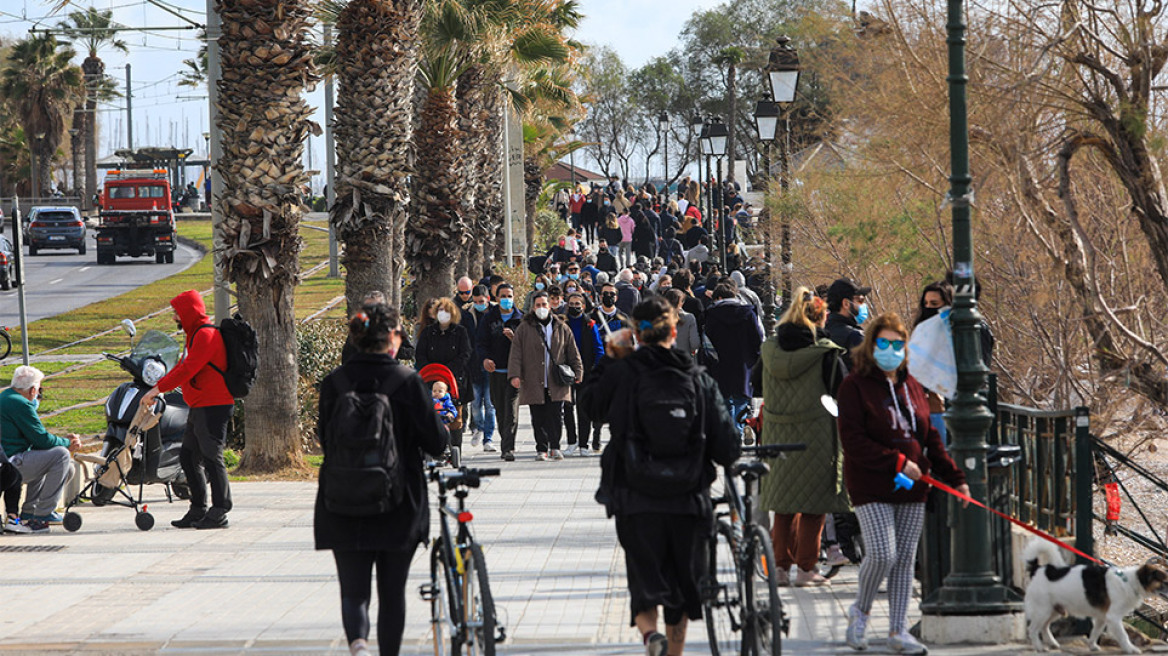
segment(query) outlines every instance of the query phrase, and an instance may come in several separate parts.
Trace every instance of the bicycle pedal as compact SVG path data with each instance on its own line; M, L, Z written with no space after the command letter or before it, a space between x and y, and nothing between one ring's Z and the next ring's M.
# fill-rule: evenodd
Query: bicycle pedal
M781 620L781 630L784 635L789 636L790 627L791 623L789 615L783 610Z
M438 588L432 584L423 584L419 586L419 594L422 600L427 601L431 601L438 597L439 593Z
M495 642L500 643L505 642L507 636L505 627L499 626L497 629L497 634Z

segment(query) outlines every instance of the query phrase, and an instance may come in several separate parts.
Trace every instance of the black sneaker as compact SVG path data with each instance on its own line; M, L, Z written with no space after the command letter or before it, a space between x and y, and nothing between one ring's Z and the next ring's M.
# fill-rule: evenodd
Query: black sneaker
M515 454L511 451L506 451L501 455L502 460L509 462L515 461Z
M646 656L666 656L668 652L668 642L665 636L655 631L646 641Z
M199 529L216 529L228 527L227 513L219 509L211 508L202 519L194 523L194 528Z
M181 519L171 521L172 526L180 529L193 528L196 524L198 522L203 519L206 514L205 510L190 509Z

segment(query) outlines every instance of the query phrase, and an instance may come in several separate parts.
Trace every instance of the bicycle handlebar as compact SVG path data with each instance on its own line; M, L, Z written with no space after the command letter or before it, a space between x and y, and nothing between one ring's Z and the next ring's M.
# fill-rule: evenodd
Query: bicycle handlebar
M437 482L445 489L452 489L462 486L470 488L480 488L481 479L487 477L501 476L501 468L471 468L463 467L456 471L448 473L441 472L438 463L433 463L430 468L429 480Z
M782 444L778 444L747 446L741 447L741 451L745 454L753 455L759 458L775 458L786 452L801 451L806 450L807 446L805 443L786 443Z

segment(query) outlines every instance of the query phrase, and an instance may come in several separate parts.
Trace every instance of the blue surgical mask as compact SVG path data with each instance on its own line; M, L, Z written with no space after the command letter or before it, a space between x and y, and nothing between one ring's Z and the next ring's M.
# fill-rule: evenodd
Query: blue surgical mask
M578 273L568 273L568 278L572 280L576 280L580 278Z
M488 308L488 304L484 303L482 304L476 303L472 305L476 311L480 312L485 312Z
M855 309L856 314L855 317L856 323L862 325L869 317L869 312L868 303L858 305Z
M35 410L39 408L40 404L41 401L39 397L32 400L32 404Z
M536 282L534 285L535 290L540 291L544 289L545 287L545 283L541 282Z
M886 348L876 348L874 351L874 358L880 369L886 372L894 371L899 368L904 361L906 356L906 349L895 350L891 344Z
M514 306L514 302L512 298L501 298L499 301L499 305L501 309L505 312L510 312Z

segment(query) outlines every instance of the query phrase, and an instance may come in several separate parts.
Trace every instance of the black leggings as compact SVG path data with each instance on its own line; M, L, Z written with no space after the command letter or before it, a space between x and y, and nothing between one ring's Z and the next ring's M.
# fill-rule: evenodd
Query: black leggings
M399 653L404 629L406 610L405 590L407 578L414 550L405 551L334 551L341 593L342 621L349 644L358 639L367 639L369 635L369 604L371 597L371 576L374 563L377 567L379 609L377 637L381 656L395 656Z

